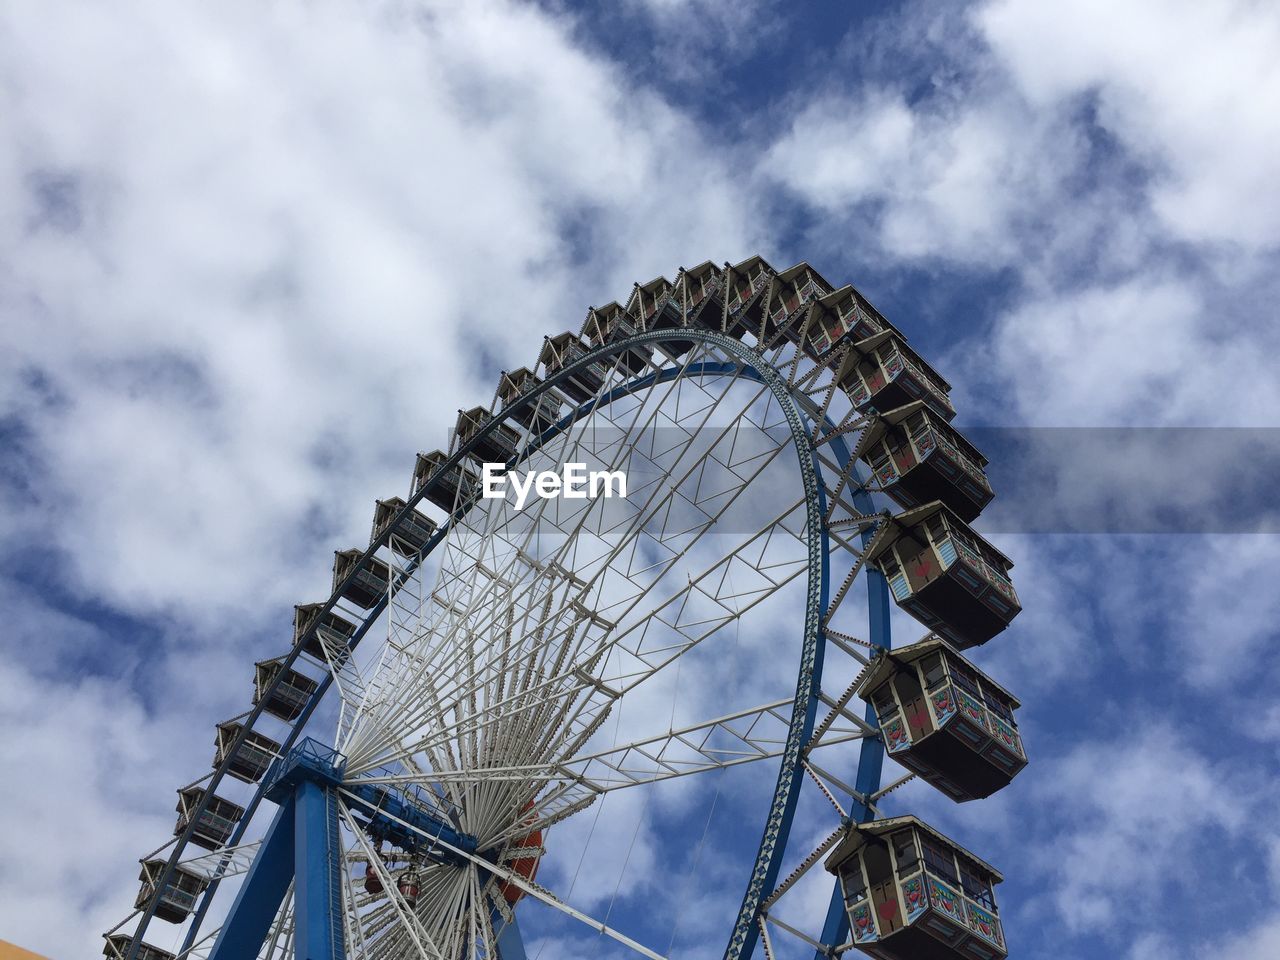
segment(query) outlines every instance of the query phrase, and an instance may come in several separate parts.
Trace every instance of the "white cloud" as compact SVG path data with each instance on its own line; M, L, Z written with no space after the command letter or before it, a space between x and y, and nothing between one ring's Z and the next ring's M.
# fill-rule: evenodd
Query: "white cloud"
M762 170L806 203L819 219L806 233L832 256L892 265L905 261L942 271L1008 272L1019 284L1013 307L995 318L952 308L941 320L958 339L952 358L967 376L956 377L967 412L1006 423L1067 424L1271 423L1280 409L1280 387L1267 360L1279 346L1266 323L1277 216L1265 161L1278 137L1280 70L1268 55L1280 18L1263 5L1088 4L1085 10L1006 0L972 7L969 16L917 6L879 26L877 54L845 53L871 72L855 83L832 70L804 97L792 124L768 151ZM1248 403L1214 403L1241 383L1249 384Z
M1280 954L1280 919L1270 919L1244 930L1202 940L1189 947L1183 938L1175 939L1159 934L1146 934L1139 938L1127 955L1130 960L1192 960L1206 956L1225 956L1240 960L1269 960Z
M1241 774L1203 755L1170 729L1154 726L1127 729L1122 739L1084 743L1037 775L1029 798L1039 809L1036 850L1030 855L1048 877L1048 895L1061 923L1074 932L1111 926L1119 919L1128 895L1137 890L1154 891L1166 883L1182 894L1195 894L1196 873L1182 868L1202 857L1224 838L1236 837L1245 827L1258 799L1242 788Z
M176 759L174 730L146 714L136 696L123 683L92 678L48 681L37 679L7 657L0 671L0 724L6 732L0 740L0 761L7 773L0 785L0 813L6 826L6 854L22 867L0 876L0 909L6 938L63 958L98 950L96 934L122 919L122 901L136 875L136 859L163 843L173 826L168 792L192 772Z
M1280 410L1280 387L1264 354L1275 334L1265 329L1227 330L1229 313L1217 313L1206 292L1190 279L1169 275L1157 267L1115 284L1072 286L1062 289L1038 289L994 322L994 346L974 341L960 346L951 359L968 410L980 419L1008 425L1069 426L1269 425ZM1248 404L1214 403L1207 398L1224 395L1239 383L1248 383Z
M1060 188L1060 181L1081 158L1080 136L1055 112L1036 113L983 80L978 95L947 90L933 105L909 105L903 92L886 88L853 95L834 90L803 109L765 157L764 170L837 223L846 219L863 246L868 232L889 256L910 259L945 258L967 264L1005 262L1024 256L1023 221L1040 214Z
M1278 666L1272 659L1280 633L1280 597L1273 588L1273 571L1280 558L1280 538L1273 536L1211 537L1193 557L1184 559L1184 570L1177 580L1177 596L1171 604L1171 634L1178 638L1188 677L1204 689L1220 689L1250 677L1265 677Z
M781 12L784 8L774 0L625 0L620 6L624 11L637 13L653 28L656 42L648 54L660 65L664 80L684 83L715 82L715 73L725 57L739 58L749 56L778 33L782 22Z
M305 598L325 581L315 564L314 536L364 536L373 496L404 491L414 450L442 445L454 408L490 399L494 368L532 362L543 334L579 324L586 305L625 294L632 278L744 250L749 212L688 121L652 97L629 89L612 67L573 47L558 21L534 9L498 2L452 6L324 3L278 5L268 17L252 4L224 5L215 19L148 2L111 16L83 9L56 36L32 6L8 12L5 111L15 132L0 162L8 208L0 221L0 248L7 266L4 380L15 385L38 375L57 402L36 406L20 390L7 405L33 429L40 502L59 505L45 543L65 550L82 588L134 610L251 608Z
M883 190L885 174L898 171L915 135L916 118L899 96L873 95L854 106L839 100L821 101L804 109L796 118L786 136L773 145L764 168L795 187L811 203L830 212L875 196Z
M1085 94L1097 97L1099 124L1153 168L1152 205L1167 227L1191 241L1230 241L1250 247L1271 247L1280 242L1280 212L1270 160L1280 136L1280 64L1274 54L1280 39L1280 12L1271 4L1242 0L1208 5L1185 0L1130 0L1121 4L1095 0L1064 6L1025 0L996 0L979 8L975 18L998 56L1009 66L1022 92L1039 107Z

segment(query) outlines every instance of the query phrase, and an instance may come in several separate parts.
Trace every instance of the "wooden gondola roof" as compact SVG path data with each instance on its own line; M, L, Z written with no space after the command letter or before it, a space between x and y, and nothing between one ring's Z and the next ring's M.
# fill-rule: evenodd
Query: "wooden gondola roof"
M429 465L433 471L449 459L449 455L438 449L428 452L418 452L415 469L419 468L424 464ZM478 469L473 462L464 457L456 466L455 469L477 474Z
M140 862L141 868L138 880L145 882L154 882L168 864L168 860L157 857ZM188 864L179 863L174 866L175 872L183 874L207 885L209 881L208 877Z
M603 321L607 321L619 313L626 314L626 310L624 306L615 300L602 305L590 307L587 312L586 320L584 322L584 333L586 323L590 321L594 316Z
M224 721L216 725L215 746L218 746L223 738L234 738L244 726L244 719L249 714L242 714L241 716L230 720ZM250 727L246 734L246 743L255 743L260 746L264 744L272 744L274 749L279 749L280 743L261 732Z
M612 301L602 306L589 308L579 335L593 341L598 336L602 339L608 325L620 317L634 323L634 319L631 313L623 306L616 301Z
M894 332L905 342L907 338L905 334L890 321L881 314L852 284L847 284L817 299L817 304L824 309L836 312L839 303L847 297L851 297L881 326Z
M898 540L911 535L911 529L919 526L938 513L945 513L949 522L981 542L1011 570L1013 562L961 519L939 499L891 516L880 529L864 554L868 562L875 562Z
M523 366L511 371L503 371L500 375L498 387L498 396L503 396L507 393L513 392L517 394L523 391L525 383L533 379L535 385L541 382L529 368Z
M722 269L711 260L706 260L696 266L684 269L683 272L688 275L700 278L707 273L718 273Z
M824 865L832 872L835 864L844 860L849 855L865 846L868 837L880 837L908 826L913 827L952 848L981 869L989 874L994 884L1003 882L1004 877L997 869L958 843L912 815L876 820L858 824L851 824L846 836L827 857Z
M829 289L833 285L818 271L806 261L801 261L795 265L778 273L777 279L783 282L793 282L796 277L801 273L806 270L810 272Z
M758 264L762 265L765 269L771 272L776 272L772 266L762 257L758 255L754 255L745 259L739 263L730 265L730 269L735 273L746 273L754 266Z
M988 459L953 426L938 416L924 400L917 400L883 413L877 412L859 438L858 455L882 437L889 427L899 424L922 409L927 413L933 415L933 425L942 428L961 450L980 467L984 467L989 463Z
M671 288L673 285L671 281L664 276L661 275L644 284L637 283L636 287L647 294L651 294L658 290Z
M565 331L557 335L545 337L543 347L539 355L539 363L545 363L551 359L554 351L563 351L569 343L576 343L583 351L587 349L579 334L571 331Z
M879 652L858 682L857 694L865 699L865 695L878 686L894 672L895 664L907 664L912 663L940 649L961 662L983 679L983 684L990 686L1007 698L1014 709L1020 708L1021 702L1004 687L992 679L941 637L931 634L916 642L899 648Z
M902 334L890 325L888 329L851 344L851 352L845 362L846 366L855 356L865 357L885 342L890 341L915 364L935 378L945 391L950 391L951 385L933 366L916 352L906 341ZM846 371L842 369L840 372L842 377Z
M883 413L877 412L870 417L870 421L859 436L855 456L860 456L873 444L879 441L890 428L900 424L921 409L925 409L928 405L920 399Z
M202 783L195 783L179 789L176 791L179 797L178 811L182 813L184 801L193 805L198 803L207 790ZM220 795L213 793L210 799L210 806L220 806L224 809L233 809L241 812L237 816L244 812L244 807Z

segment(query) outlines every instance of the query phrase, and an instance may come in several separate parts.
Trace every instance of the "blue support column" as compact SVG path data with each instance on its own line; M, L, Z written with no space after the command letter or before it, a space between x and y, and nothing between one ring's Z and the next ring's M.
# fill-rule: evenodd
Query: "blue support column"
M292 802L295 807L294 875L295 879L295 960L344 960L345 952L342 931L341 882L336 799L332 790L305 779L297 785Z
M257 956L268 934L270 926L282 903L294 870L293 856L295 827L295 805L290 798L279 809L267 833L212 949L209 960L240 960Z
M890 615L890 595L884 576L878 570L870 569L867 573L870 643L886 649L891 648ZM866 738L862 741L855 787L859 794L867 797L879 788L885 751L881 739ZM832 947L837 946L848 938L849 924L838 879L834 886L820 941ZM860 823L871 819L871 812L867 805L855 797L851 801L850 818ZM879 725L873 706L867 705L863 718L872 726ZM826 951L816 951L815 960L830 956Z
M517 923L513 915L512 923L499 926L495 923L497 930L497 949L499 960L528 960Z
M288 754L275 762L264 780L263 796L280 805L210 954L210 960L243 960L258 956L287 892L290 880L294 882L295 960L346 960L342 927L340 855L336 792L344 762L341 755L307 738Z

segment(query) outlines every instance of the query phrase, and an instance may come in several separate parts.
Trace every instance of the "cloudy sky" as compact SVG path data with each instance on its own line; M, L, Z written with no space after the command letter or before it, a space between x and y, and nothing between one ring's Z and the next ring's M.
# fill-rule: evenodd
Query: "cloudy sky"
M585 309L678 266L763 254L779 267L806 258L835 282L854 281L955 384L961 427L1275 427L1280 419L1280 189L1280 8L1269 2L1165 0L985 0L949 3L624 0L611 4L357 0L78 3L14 0L0 5L0 670L0 936L63 958L97 954L99 933L129 910L137 859L172 830L172 789L204 771L214 723L247 705L250 665L287 641L292 604L327 592L329 551L366 538L372 499L405 491L415 451L440 446L458 408L490 401L497 370L532 363L543 334L578 326ZM909 793L1008 875L1001 902L1017 956L1146 959L1280 956L1280 832L1273 814L1280 753L1279 542L1270 534L1134 533L1121 522L1107 534L1002 534L1027 612L979 658L1020 696L1033 766L997 799L955 810ZM1127 479L1152 473L1167 497L1213 488L1205 476L1251 470L1247 446L1230 463L1138 458ZM1102 485L1113 465L1085 466L1072 487ZM638 897L661 864L640 856Z

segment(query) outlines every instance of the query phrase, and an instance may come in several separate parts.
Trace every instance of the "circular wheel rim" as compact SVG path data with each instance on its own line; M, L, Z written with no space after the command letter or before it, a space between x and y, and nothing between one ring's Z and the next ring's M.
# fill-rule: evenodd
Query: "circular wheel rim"
M765 385L785 413L800 468L805 497L806 533L809 547L804 624L796 688L786 743L762 836L740 908L724 956L735 959L752 953L758 936L760 902L775 885L788 839L801 779L798 759L814 728L822 675L824 640L822 616L830 601L830 546L826 518L826 491L821 482L813 421L799 406L790 386L759 349L750 348L726 334L692 328L641 333L594 348L520 398L451 455L433 475L432 482L458 465L515 414L584 369L639 347L654 347L677 340L715 347L736 360L743 372ZM298 718L286 749L301 731L330 685L328 677ZM384 612L385 598L369 611L353 640L357 643ZM239 841L263 796L259 789L230 845ZM852 463L847 446L838 437L830 443L843 467ZM190 948L211 896L204 898L183 949ZM404 506L404 516L419 504L431 488L429 483L417 490ZM587 416L604 401L599 396L580 405L571 417ZM447 533L450 522L444 523L418 560L425 558ZM390 537L394 524L369 546L365 561ZM339 585L316 619L331 611L344 585ZM666 368L659 375L687 376L689 366ZM299 639L284 665L287 669L297 657L306 637ZM880 645L888 646L887 623L871 632L880 636ZM853 494L869 512L870 500L864 489ZM170 868L190 835L190 826L177 845ZM212 794L223 771L218 770L206 790ZM887 589L880 579L877 587L887 604ZM135 935L134 947L141 941L141 932ZM243 725L246 732L251 727L252 718ZM653 379L653 373L635 380Z

